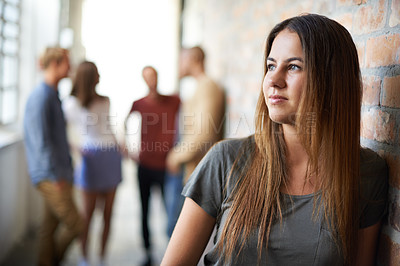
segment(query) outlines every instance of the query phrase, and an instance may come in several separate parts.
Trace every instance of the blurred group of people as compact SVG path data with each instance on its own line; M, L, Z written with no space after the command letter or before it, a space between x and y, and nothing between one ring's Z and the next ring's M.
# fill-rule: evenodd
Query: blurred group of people
M154 186L159 187L163 196L168 218L167 233L170 238L180 212L184 199L180 193L189 176L211 145L221 139L223 128L222 124L225 105L223 90L205 74L204 67L205 53L199 46L181 50L179 77L191 76L197 80L197 87L191 99L182 103L178 95L163 95L158 92L158 75L156 69L151 66L143 67L142 76L148 87L148 95L141 99L134 101L126 119L135 111L141 115L141 137L139 154L129 153L129 143L124 139L118 141L109 124L110 98L97 94L96 87L100 80L100 75L95 63L87 61L80 63L74 74L72 89L69 97L61 102L58 96L58 85L61 79L68 77L70 69L69 51L59 47L47 47L40 58L40 65L43 71L43 80L32 92L27 102L24 120L24 133L29 172L32 182L43 197L45 205L45 213L39 234L40 242L38 265L59 265L68 246L76 236L80 238L82 254L80 265L89 265L88 242L91 222L95 208L100 202L103 209L103 229L100 248L100 265L104 265L105 261L107 242L110 231L113 205L118 185L122 180L121 162L124 155L138 163L137 171L142 213L142 234L146 257L142 265L152 265L150 233L148 220L150 192ZM74 202L73 193L74 185L82 191L82 214ZM66 124L73 126L78 134L79 141L68 139L66 131ZM70 151L77 151L80 155L80 160L74 171Z

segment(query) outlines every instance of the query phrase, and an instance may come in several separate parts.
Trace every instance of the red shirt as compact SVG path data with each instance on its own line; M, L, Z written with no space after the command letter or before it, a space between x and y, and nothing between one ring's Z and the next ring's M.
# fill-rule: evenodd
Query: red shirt
M173 147L177 130L175 127L175 123L180 104L180 100L178 96L170 96L160 95L160 97L156 99L147 96L134 102L131 109L130 113L136 111L140 113L142 117L141 130L141 142L139 156L139 163L144 166L153 169L162 170L166 167L165 162L168 151Z

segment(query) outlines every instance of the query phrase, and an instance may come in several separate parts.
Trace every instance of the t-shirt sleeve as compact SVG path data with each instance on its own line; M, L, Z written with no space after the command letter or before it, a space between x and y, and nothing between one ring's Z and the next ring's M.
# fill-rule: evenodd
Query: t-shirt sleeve
M183 195L190 198L194 201L204 210L215 219L217 216L223 201L223 191L225 187L225 180L229 169L227 169L224 154L224 143L220 142L212 147L195 169L184 188L182 194Z
M365 228L373 225L380 221L385 216L387 209L388 181L388 168L386 162L374 152L368 149L366 149L361 151L361 166L360 170L361 174L360 209L360 228Z

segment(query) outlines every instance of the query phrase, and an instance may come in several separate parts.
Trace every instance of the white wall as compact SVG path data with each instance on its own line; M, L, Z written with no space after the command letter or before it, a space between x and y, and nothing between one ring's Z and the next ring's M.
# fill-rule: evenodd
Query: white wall
M0 247L0 263L14 245L23 239L29 230L37 227L41 213L41 199L30 183L25 166L26 165L22 140L9 145L0 149L0 166L1 170L0 187L1 191L0 196Z
M21 130L22 120L25 104L27 97L41 77L38 68L37 59L44 46L57 44L58 36L60 2L55 0L22 0L21 13L20 70L20 75L19 80L20 84L19 97L20 101L19 114L19 118L13 126L5 128L0 128L0 248L0 263L13 246L17 243L23 240L29 230L37 228L41 220L42 206L42 201L36 190L31 185L27 170Z
M22 0L21 28L20 51L20 105L19 120L21 123L26 100L29 94L37 83L40 81L41 77L38 66L38 57L45 47L51 45L56 45L58 42L59 18L59 13L60 5L59 1L53 0Z

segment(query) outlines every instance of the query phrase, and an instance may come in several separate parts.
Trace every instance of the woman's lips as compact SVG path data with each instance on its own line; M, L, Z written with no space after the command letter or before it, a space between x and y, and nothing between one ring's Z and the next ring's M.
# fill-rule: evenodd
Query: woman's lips
M279 104L284 102L288 100L287 98L279 95L272 95L270 96L269 97L269 102L272 104Z

